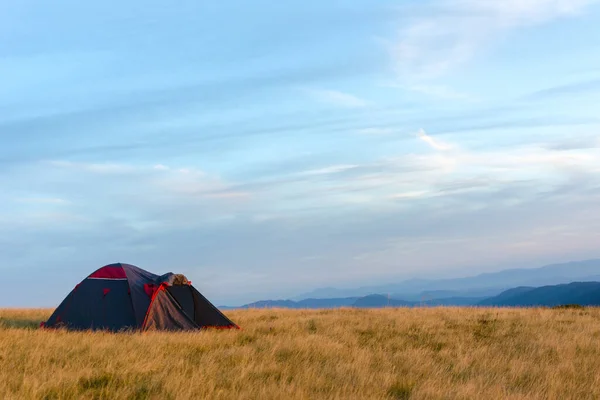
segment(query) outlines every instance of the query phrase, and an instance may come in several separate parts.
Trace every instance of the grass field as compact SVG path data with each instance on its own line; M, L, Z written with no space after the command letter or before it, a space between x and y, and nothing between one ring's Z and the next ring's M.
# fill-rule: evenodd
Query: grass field
M244 329L240 331L209 331L193 333L132 333L122 334L45 331L37 329L39 322L47 317L51 310L0 310L0 399L183 399L192 398L229 399L520 399L600 399L600 309L538 309L398 308L394 309L286 310L246 310L226 313Z

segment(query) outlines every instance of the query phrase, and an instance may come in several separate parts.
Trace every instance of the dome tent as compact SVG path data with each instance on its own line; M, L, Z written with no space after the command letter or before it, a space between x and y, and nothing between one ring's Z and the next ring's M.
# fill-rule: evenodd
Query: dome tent
M64 328L74 330L106 330L110 331L131 330L191 330L209 327L240 329L194 288L183 275L170 273L159 276L132 265L119 263L104 266L91 274L77 285L61 303L47 321L42 325L46 328Z

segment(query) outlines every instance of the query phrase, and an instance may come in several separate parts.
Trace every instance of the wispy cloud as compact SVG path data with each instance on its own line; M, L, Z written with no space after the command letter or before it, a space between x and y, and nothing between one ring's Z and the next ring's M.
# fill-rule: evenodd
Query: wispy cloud
M408 192L396 193L391 195L390 198L395 200L400 199L412 199L419 198L427 196L430 192L424 191L410 191L412 192Z
M17 198L16 201L21 203L32 204L36 204L59 205L64 205L70 203L66 200L61 198L53 198L47 197L49 198L39 197L27 197L25 198Z
M363 108L369 106L369 102L359 97L352 94L336 90L316 89L309 89L308 92L312 97L324 103L339 107L348 108Z
M595 78L591 80L575 82L543 89L530 94L524 97L525 100L540 100L565 96L570 95L579 95L589 93L600 93L600 79Z
M600 224L600 220L591 218L597 200L586 192L587 188L598 185L599 149L555 150L533 144L507 148L471 148L457 137L449 138L442 145L423 130L421 137L413 137L413 144L423 142L425 146L372 161L324 164L310 173L287 172L284 179L255 187L243 187L195 167L183 168L172 163L116 164L107 169L80 163L37 164L20 186L13 183L12 189L27 194L26 186L33 185L39 193L51 193L58 198L74 198L66 213L40 212L14 216L0 224L0 234L11 239L0 242L3 254L18 254L12 258L38 262L44 256L53 265L61 265L65 253L82 265L96 265L98 259L113 258L131 260L142 265L188 265L199 274L211 272L200 265L219 265L219 277L239 273L238 266L251 264L257 273L274 275L287 261L285 274L302 279L310 271L312 285L319 279L342 279L348 269L359 275L367 261L383 276L397 270L396 259L403 258L418 266L430 267L510 260L506 252L514 238L526 238L533 229L557 228L559 233L545 234L533 255L545 254L549 251L572 251L575 241L561 241L562 235L581 232L586 248L594 248L590 238ZM585 176L576 187L566 187L577 169ZM440 243L440 254L429 251L431 242ZM468 251L475 243L481 251L474 255ZM435 145L453 149L440 150L425 138L432 138ZM323 257L307 261L301 258L318 255ZM329 267L344 264L344 271ZM474 224L464 224L469 219L479 221ZM559 240L560 246L547 246Z
M173 167L162 164L155 164L154 166L125 164L103 163L77 163L66 161L53 161L48 163L50 167L57 168L62 174L62 179L93 180L100 188L112 183L111 191L116 189L131 193L141 194L145 193L151 198L155 197L166 198L176 203L186 200L217 199L249 199L250 193L236 189L231 189L232 185L217 176L211 175L196 168L183 168Z
M551 150L576 150L600 148L600 135L591 135L589 136L584 136L572 137L565 140L555 141L547 143L544 147Z
M304 174L311 175L324 175L338 173L350 170L358 167L358 165L349 164L345 165L334 165L322 168L311 170L304 172Z
M57 160L48 162L51 166L68 169L84 171L100 174L127 174L135 171L139 171L141 169L130 165L111 163L80 163L68 161Z
M385 127L372 127L370 128L366 128L360 129L356 132L361 135L371 135L375 136L380 135L389 135L398 132L398 130L393 128Z
M372 163L347 166L331 166L317 171L331 175L330 179L324 182L310 178L311 195L319 196L323 203L330 201L343 201L344 196L328 197L333 190L339 194L363 192L373 204L383 204L386 199L401 200L405 203L434 196L438 197L449 196L459 193L471 193L496 191L525 182L536 182L531 191L541 193L569 181L578 175L593 176L600 170L600 153L598 149L591 146L584 148L552 148L544 143L518 145L503 149L490 148L477 150L462 146L455 142L441 141L420 130L416 135L419 140L427 144L427 149L420 153L411 153L384 158ZM524 191L520 196L524 199L528 196Z
M417 137L423 141L428 144L433 148L440 151L447 151L453 149L453 146L447 143L437 140L430 136L422 129L421 128L417 134Z
M431 80L442 76L473 58L480 49L501 35L515 29L546 23L559 18L570 17L582 12L589 6L599 0L510 0L506 1L454 0L435 0L430 7L429 16L417 18L407 27L401 30L398 40L391 50L398 75L403 82L415 83Z
M405 88L411 91L421 93L431 97L442 99L453 100L463 100L474 101L475 99L472 95L462 92L444 85L420 84L415 84L413 85L405 86Z

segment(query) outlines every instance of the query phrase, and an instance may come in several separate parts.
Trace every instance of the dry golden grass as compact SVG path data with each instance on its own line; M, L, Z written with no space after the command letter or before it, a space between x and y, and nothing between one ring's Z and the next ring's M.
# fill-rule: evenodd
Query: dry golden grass
M498 399L600 399L600 309L536 309L400 308L372 310L250 310L227 312L229 316L243 327L243 331L210 331L191 333L136 333L130 334L88 333L37 330L39 322L47 317L51 310L0 310L0 399L64 399L85 398L128 399L183 399L192 398L229 399Z

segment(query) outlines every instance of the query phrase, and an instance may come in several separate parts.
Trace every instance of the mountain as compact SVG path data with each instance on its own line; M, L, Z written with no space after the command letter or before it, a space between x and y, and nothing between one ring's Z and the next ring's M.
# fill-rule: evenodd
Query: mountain
M294 301L305 298L328 298L361 297L376 293L391 293L394 297L414 301L418 300L423 292L449 291L462 293L467 292L483 292L487 291L496 294L511 288L523 286L555 285L577 281L600 281L600 259L589 260L548 265L540 268L512 269L489 273L485 273L469 277L446 279L414 279L392 284L344 289L337 289L332 287L319 289L294 297ZM455 293L450 297L471 297L460 294ZM477 294L472 297L485 297Z
M434 290L424 291L417 294L401 293L392 294L391 297L408 301L423 302L429 302L442 299L460 299L458 298L467 299L481 299L495 296L503 292L506 288L484 288L482 289L460 290Z
M526 287L519 287L504 292L497 296L483 300L477 305L484 306L514 306L518 307L539 306L554 306L574 304L585 306L600 306L600 282L573 282L568 284L552 285L534 288Z
M303 308L312 309L348 307L367 308L394 307L458 306L468 306L477 304L484 298L458 297L445 298L422 301L408 301L401 299L393 298L380 294L372 294L361 297L357 297L326 299L305 299L300 301L284 300L265 300L252 303L237 307L220 306L219 308L226 310L241 308L282 308L301 309Z
M397 299L389 298L386 296L377 294L373 294L359 298L358 298L352 306L359 308L368 308L391 307L409 307L414 306L415 303Z
M321 299L310 298L312 299L304 299L297 302L298 308L334 308L338 307L351 306L357 301L358 297L351 297L347 298Z
M388 305L388 296L392 301L390 305L421 306L433 306L437 305L460 306L482 305L489 298L494 298L497 304L508 302L510 297L541 286L552 286L574 282L600 282L600 259L548 265L540 268L520 269L512 269L460 278L432 280L413 279L393 284L377 286L368 286L351 289L338 289L331 287L321 289L287 300L263 300L237 307L222 306L221 309L246 308L330 308L354 306L361 307L371 304L376 307Z
M314 298L304 299L300 301L284 300L264 300L251 303L244 305L238 308L293 308L297 309L302 308L309 308L313 309L320 308L335 308L348 306L352 306L357 301L358 297L353 297L349 298L336 298L316 299ZM236 307L224 307L224 309L231 309Z
M451 297L449 298L443 298L430 300L423 302L415 303L415 306L472 306L476 305L481 301L485 299L485 297Z
M263 300L242 306L239 308L296 308L296 302L291 300Z
M511 299L518 298L518 296L533 290L537 288L533 287L524 286L522 287L518 287L514 288L504 291L496 296L492 296L488 298L482 300L477 304L482 305L491 305L503 303L511 301ZM489 304L486 302L490 302Z

